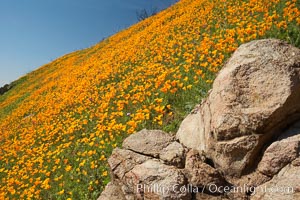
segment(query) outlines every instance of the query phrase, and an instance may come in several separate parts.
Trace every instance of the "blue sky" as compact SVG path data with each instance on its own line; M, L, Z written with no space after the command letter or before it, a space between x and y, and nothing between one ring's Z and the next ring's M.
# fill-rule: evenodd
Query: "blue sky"
M0 0L0 87L37 68L67 53L80 49L86 48L99 42L104 38L132 25L137 22L136 11L146 8L149 12L152 8L163 9L173 4L176 0L80 0Z

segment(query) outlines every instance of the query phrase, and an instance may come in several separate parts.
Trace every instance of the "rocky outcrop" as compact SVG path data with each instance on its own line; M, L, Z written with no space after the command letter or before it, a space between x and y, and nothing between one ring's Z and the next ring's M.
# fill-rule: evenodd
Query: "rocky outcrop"
M147 130L145 129L137 133L129 136L123 143L123 149L116 148L112 154L108 161L111 169L112 175L113 185L120 188L127 199L190 199L191 197L189 193L185 191L181 191L180 188L187 186L187 179L182 168L184 164L185 153L186 149L180 144L174 141L175 137L162 131L156 130Z
M196 112L188 116L182 123L177 133L177 137L181 143L190 148L197 149L205 152L214 162L216 166L226 174L239 177L245 172L250 171L256 165L257 157L263 147L279 135L284 128L292 123L299 118L300 112L300 50L282 41L269 39L265 40L254 41L240 46L228 61L215 80L211 91L207 99L201 104Z
M115 149L108 161L111 169L112 181L101 195L107 197L117 191L121 191L125 199L295 199L299 198L300 192L299 184L300 160L299 156L300 148L300 50L279 40L270 39L254 41L240 46L219 73L207 98L199 105L183 121L175 137L160 130L143 130L130 136L124 140L122 148Z

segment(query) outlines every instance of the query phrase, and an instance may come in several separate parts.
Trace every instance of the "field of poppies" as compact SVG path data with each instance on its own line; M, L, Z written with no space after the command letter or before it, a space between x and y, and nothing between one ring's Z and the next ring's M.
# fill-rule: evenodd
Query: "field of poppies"
M96 199L109 179L107 160L113 148L119 145L126 136L144 128L155 129L162 129L168 132L175 132L184 116L206 95L216 74L233 51L241 44L251 40L270 37L283 39L299 47L300 43L300 0L182 0L171 7L143 21L104 40L92 47L65 55L45 65L14 82L14 88L0 97L0 199Z

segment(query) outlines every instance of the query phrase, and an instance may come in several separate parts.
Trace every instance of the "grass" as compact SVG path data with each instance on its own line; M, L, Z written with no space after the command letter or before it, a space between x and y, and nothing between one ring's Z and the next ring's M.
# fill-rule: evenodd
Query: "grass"
M18 80L11 90L0 97L0 199L97 199L109 179L107 159L115 147L119 146L126 136L144 128L159 129L175 133L182 119L206 96L216 75L226 60L240 44L256 39L265 38L279 38L299 47L300 21L299 0L272 0L268 1L258 0L215 0L181 0L180 2L158 14L112 36L90 48L65 55Z

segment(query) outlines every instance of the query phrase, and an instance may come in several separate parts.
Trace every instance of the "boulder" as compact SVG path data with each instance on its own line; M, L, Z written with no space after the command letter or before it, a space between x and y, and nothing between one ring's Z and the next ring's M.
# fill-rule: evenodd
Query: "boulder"
M179 168L183 168L184 166L184 161L186 149L179 143L175 141L168 145L166 148L162 149L159 155L159 157L164 163L169 165L173 165Z
M117 148L113 150L112 155L109 157L108 162L113 176L113 180L115 178L122 179L126 173L132 169L133 167L146 161L150 159L151 158L146 156L124 149Z
M198 151L192 149L187 153L185 166L185 170L186 176L188 179L189 184L194 185L192 186L204 188L211 184L218 186L223 186L227 184L225 180L221 174L214 168L206 163L205 162L206 158L205 157L200 155Z
M122 146L126 149L145 155L153 157L158 158L161 151L162 150L175 140L174 136L171 135L160 130L148 130L144 129L132 135L131 135L127 138L124 141Z
M216 196L211 195L199 192L199 193L196 194L196 198L194 199L199 200L225 200L230 198L226 198L228 197L218 195Z
M171 135L162 131L154 130L147 130L146 129L131 135L123 141L123 149L117 148L113 150L112 154L108 160L114 184L111 184L105 189L101 198L105 198L109 193L113 194L118 188L127 200L136 199L190 199L191 195L186 189L185 191L179 190L187 185L187 180L182 170L177 167L183 168L186 150L180 143L176 142L174 136Z
M96 200L126 200L126 199L119 185L118 185L114 183L111 182L107 184L104 190L101 194L101 196Z
M300 150L300 121L298 121L286 128L286 129L283 133L262 152L262 157L256 169L252 172L239 178L231 177L230 179L226 178L229 182L237 187L243 188L245 185L248 189L252 187L259 188L254 191L261 190L261 184L263 187L274 177L276 177L276 174L280 173L283 168L288 165L292 164L292 166L300 166L299 152ZM245 195L248 191L243 191ZM268 191L262 190L261 193ZM276 178L272 181L277 180ZM250 194L254 195L255 193Z
M135 166L131 171L126 174L125 178L127 183L130 183L130 186L135 190L133 192L135 196L141 199L176 199L185 200L191 199L191 194L186 190L184 191L180 189L186 186L187 182L185 177L183 173L177 168L173 166L169 166L162 163L157 160L152 159L147 161L142 164Z
M204 135L205 131L204 129L203 118L200 112L199 108L197 108L183 120L177 132L176 137L179 141L187 147L190 148L200 150L205 150L204 144L205 145L204 139L205 141Z
M176 135L180 142L187 147L204 151L214 162L216 167L229 176L234 176L238 177L252 170L257 164L257 158L259 153L265 145L275 138L280 134L281 130L299 118L300 108L300 50L284 42L273 39L264 39L250 42L242 45L238 48L219 73L214 82L213 87L207 99L201 104L196 113L190 114L182 123Z
M298 162L297 160L297 164L293 162L293 163L286 166L276 175L274 176L272 180L263 184L256 188L255 193L251 196L251 200L269 199L284 200L291 200L300 199L300 175L299 177L300 171L300 167Z
M293 136L286 137L285 139L281 139L272 143L266 150L258 166L258 171L259 171L264 174L271 177L278 173L281 169L294 160L299 156L300 142L300 129L298 129L298 134ZM284 135L289 134L288 130Z

